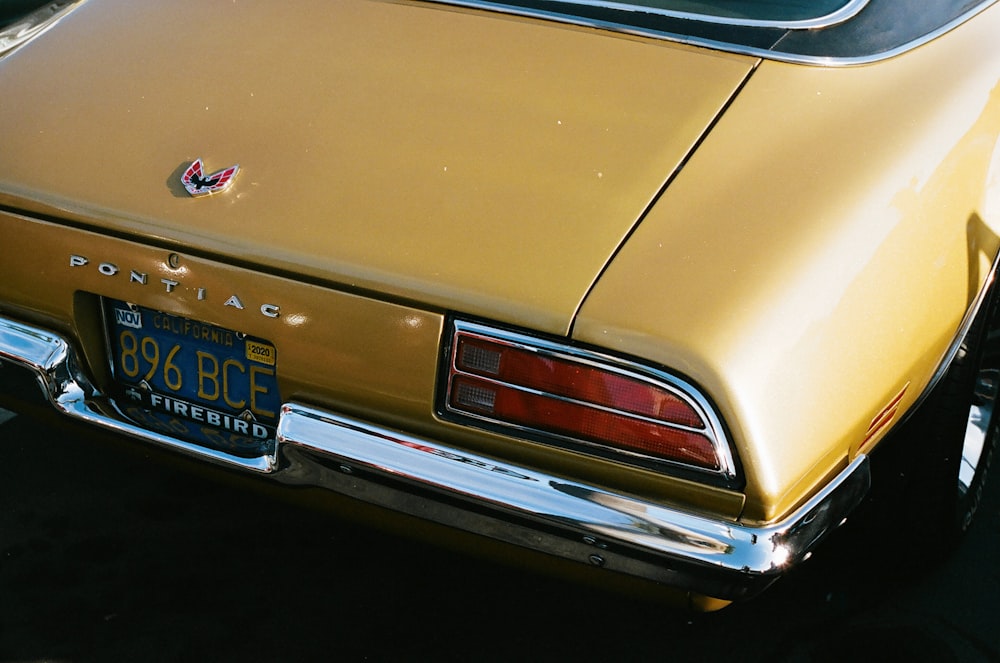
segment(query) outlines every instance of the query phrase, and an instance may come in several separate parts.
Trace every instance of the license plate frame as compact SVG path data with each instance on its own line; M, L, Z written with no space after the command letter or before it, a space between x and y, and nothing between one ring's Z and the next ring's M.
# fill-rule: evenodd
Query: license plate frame
M111 298L102 298L105 336L115 395L123 413L142 427L213 449L248 457L270 452L273 448L281 400L278 388L277 349L269 340L244 334L235 330Z

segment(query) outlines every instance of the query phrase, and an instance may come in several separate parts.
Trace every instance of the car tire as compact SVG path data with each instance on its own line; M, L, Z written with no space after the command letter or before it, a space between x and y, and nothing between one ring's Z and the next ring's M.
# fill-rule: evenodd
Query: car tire
M927 562L938 561L951 551L972 523L979 508L1000 435L1000 417L994 415L1000 384L1000 325L997 290L994 286L990 291L944 375L920 407L885 444L885 452L877 448L872 458L873 484L869 508L875 514L872 534L882 539L899 571L906 573Z

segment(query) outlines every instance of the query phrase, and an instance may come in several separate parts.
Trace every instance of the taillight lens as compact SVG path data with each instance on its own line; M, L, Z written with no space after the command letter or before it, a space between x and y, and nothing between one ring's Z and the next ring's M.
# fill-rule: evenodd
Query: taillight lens
M446 399L447 410L521 430L599 447L614 453L677 463L711 472L732 474L732 462L720 434L721 427L702 401L686 392L686 384L669 376L634 370L599 355L470 323L457 323L451 348Z

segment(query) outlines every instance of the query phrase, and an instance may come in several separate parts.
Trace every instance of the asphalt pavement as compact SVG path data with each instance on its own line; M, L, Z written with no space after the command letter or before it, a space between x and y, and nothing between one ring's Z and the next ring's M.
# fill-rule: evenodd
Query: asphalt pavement
M870 660L1000 662L1000 618L994 607L1000 592L1000 478L993 476L977 521L962 544L946 562L902 578L871 563L872 535L845 526L813 559L758 598L706 616L673 612L655 601L544 576L502 563L457 553L315 512L296 509L271 495L235 489L233 482L197 476L139 447L108 445L99 437L0 413L0 661L257 661L508 660L847 661ZM918 534L898 545L920 545Z

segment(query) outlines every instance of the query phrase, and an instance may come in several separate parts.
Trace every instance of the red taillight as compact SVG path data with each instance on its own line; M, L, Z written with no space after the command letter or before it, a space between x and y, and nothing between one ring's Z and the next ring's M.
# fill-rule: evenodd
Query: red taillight
M714 471L725 470L713 429L698 406L678 390L648 377L541 344L537 347L504 338L488 338L479 333L458 329L454 337L447 398L448 409L505 425L597 445L616 451L658 459L664 459Z
M513 385L600 406L696 428L704 428L705 424L690 405L673 393L650 383L603 368L553 357L479 338L459 337L455 364L458 370L490 378Z

